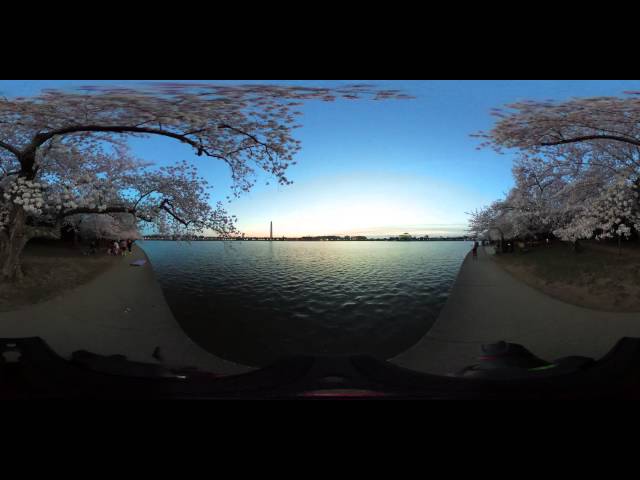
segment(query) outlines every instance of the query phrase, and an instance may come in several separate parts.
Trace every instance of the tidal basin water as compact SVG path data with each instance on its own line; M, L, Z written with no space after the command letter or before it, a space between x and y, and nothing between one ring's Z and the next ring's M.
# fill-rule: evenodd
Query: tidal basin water
M432 325L445 302L464 258L472 246L470 242L449 241L417 242L268 242L264 241L196 242L147 241L139 243L148 255L174 315L186 333L199 345L222 358L248 365L263 366L283 356L294 354L370 354L383 359L395 356L418 342Z

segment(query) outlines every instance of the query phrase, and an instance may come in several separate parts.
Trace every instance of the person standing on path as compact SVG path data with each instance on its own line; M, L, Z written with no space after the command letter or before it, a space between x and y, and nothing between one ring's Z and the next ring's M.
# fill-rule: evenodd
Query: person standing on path
M474 241L474 245L472 249L472 255L474 259L477 259L477 255L478 245L479 245L477 241Z

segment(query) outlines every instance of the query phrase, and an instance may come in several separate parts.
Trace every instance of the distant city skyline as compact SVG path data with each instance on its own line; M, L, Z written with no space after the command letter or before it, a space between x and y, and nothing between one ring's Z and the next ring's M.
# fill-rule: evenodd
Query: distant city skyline
M254 240L269 241L292 240L317 241L324 240L349 240L353 241L376 240L448 240L470 240L474 238L472 234L458 235L411 235L406 232L398 235L376 236L350 235L338 236L340 235L305 235L297 237L287 236L266 236L262 235L254 236L248 236L244 234L236 235L212 235L192 234L185 237L168 233L161 234L157 233L151 233L143 235L144 239L185 240L219 240L224 241L229 240L233 241L238 240Z
M278 238L283 236L287 237L322 236L366 236L372 238L381 238L400 235L406 233L415 236L456 236L467 234L466 224L457 224L409 225L405 228L390 226L386 226L370 229L352 229L338 232L312 233L303 233L299 235L290 235L278 234L276 225L274 230L274 223L270 220L269 225L263 233L257 232L253 234L246 232L240 232L249 237L265 237Z
M401 89L417 98L413 100L376 102L368 101L309 102L303 106L302 127L294 134L303 146L287 175L295 184L284 187L260 173L255 189L225 206L238 217L237 228L249 236L268 236L270 220L274 225L274 236L333 235L389 236L406 232L416 235L464 235L467 227L467 212L487 205L507 192L513 185L511 171L514 155L499 155L490 150L476 151L478 143L470 134L491 128L495 120L490 114L491 109L522 100L566 99L572 97L622 95L625 90L640 90L639 81L311 81L211 81L226 84L262 83L317 86L336 86L351 83L371 83L383 88ZM133 154L162 166L184 160L193 161L203 176L214 186L213 200L224 200L230 193L231 175L225 162L200 158L188 147L171 139L155 137L130 139ZM0 94L9 97L33 95L46 88L71 88L88 84L133 85L137 82L118 80L85 80L23 81L0 81Z

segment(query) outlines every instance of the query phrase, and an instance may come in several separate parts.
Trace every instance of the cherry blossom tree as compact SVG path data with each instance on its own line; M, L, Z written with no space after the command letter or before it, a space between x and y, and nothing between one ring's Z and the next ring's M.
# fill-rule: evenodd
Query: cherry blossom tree
M74 91L46 90L36 97L0 98L0 281L20 279L20 255L29 239L41 236L54 236L64 222L75 226L87 215L129 214L141 220L155 223L159 229L172 228L184 233L211 229L225 234L234 231L233 220L219 204L211 206L206 182L198 175L194 166L185 162L157 169L126 154L126 143L128 138L157 136L173 139L193 149L197 155L225 162L230 167L233 195L237 196L253 187L258 170L273 175L282 186L292 183L285 175L301 145L293 136L300 105L305 101L370 98L376 100L411 98L399 91L378 89L370 85L353 85L336 88L317 88L297 86L155 83L137 88L85 87Z
M573 99L565 102L529 101L515 103L493 111L498 120L491 132L474 135L484 140L480 147L489 146L501 153L506 149L515 150L519 156L514 169L515 186L504 202L518 214L512 215L516 232L522 232L522 219L530 218L532 231L547 230L577 246L578 240L584 238L627 238L638 231L635 213L639 207L637 194L640 184L640 100L637 92L627 92L626 97L605 97Z
M227 214L220 201L212 207L207 180L198 175L196 167L184 161L156 170L151 163L134 159L123 146L110 153L77 155L74 151L58 146L41 162L39 174L34 181L18 175L6 175L0 188L3 192L0 202L0 234L10 233L11 212L20 207L25 215L23 243L34 237L59 238L61 226L68 226L88 236L92 230L95 236L106 238L137 238L136 221L149 222L159 231L182 235L204 230L212 230L226 236L235 232L234 217Z
M497 200L490 205L472 212L468 212L469 217L469 230L474 236L479 237L487 235L492 239L495 239L494 235L497 234L501 243L500 247L503 247L505 241L515 238L517 235L516 229L515 210L506 200Z
M477 237L482 235L493 227L496 215L491 206L487 206L480 209L477 209L471 212L466 212L469 217L468 224L469 224L468 231L472 234Z
M63 224L69 227L80 234L82 238L89 239L107 239L111 240L128 239L137 240L142 238L139 232L136 218L133 214L119 213L114 213L110 214L80 214L68 217Z
M563 146L591 142L591 146L601 141L614 142L640 148L640 92L625 92L626 97L602 97L578 98L563 102L545 101L527 101L510 104L503 108L493 109L493 115L499 119L491 132L475 135L484 138L488 145L498 148L514 148L536 152L554 153L562 151Z
M608 239L617 238L619 247L623 238L627 239L631 236L633 231L640 232L640 208L638 208L638 196L637 183L620 177L617 181L602 189L597 197L591 198L580 215L576 215L567 225L554 231L557 235L566 240L574 241L583 238Z

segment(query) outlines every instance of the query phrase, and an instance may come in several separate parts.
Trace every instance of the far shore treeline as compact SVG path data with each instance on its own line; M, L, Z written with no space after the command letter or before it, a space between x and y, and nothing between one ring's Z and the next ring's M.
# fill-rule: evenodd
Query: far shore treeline
M292 237L218 237L194 236L189 238L167 235L153 235L143 236L144 240L195 241L471 241L475 239L469 236L447 237L431 237L427 236L415 237L406 234L398 236L393 236L382 238L369 238L365 236L314 236Z

